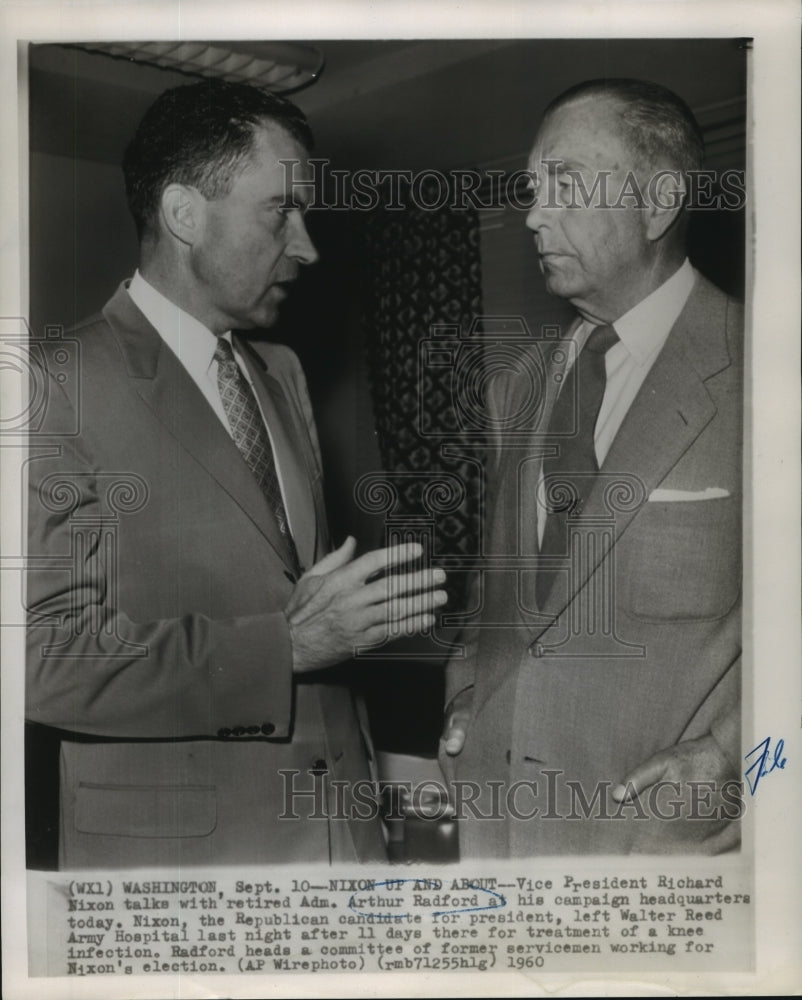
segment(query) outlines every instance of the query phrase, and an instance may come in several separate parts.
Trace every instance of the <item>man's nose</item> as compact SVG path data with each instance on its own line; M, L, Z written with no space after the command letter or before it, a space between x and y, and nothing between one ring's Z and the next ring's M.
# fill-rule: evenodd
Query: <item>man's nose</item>
M286 252L289 257L305 265L316 263L319 259L319 254L308 232L303 216L299 213L295 222L290 240Z
M548 217L548 213L544 209L541 203L542 197L541 195L528 211L525 224L531 231L536 232L544 225Z

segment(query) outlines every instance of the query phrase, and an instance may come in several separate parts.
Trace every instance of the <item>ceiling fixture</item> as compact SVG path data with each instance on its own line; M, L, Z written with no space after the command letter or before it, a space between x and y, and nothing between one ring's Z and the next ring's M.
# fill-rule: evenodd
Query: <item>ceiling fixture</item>
M315 46L286 42L221 43L191 42L132 42L108 42L72 43L68 47L197 77L211 77L233 82L255 84L276 93L287 94L308 87L318 79L324 67L324 56Z

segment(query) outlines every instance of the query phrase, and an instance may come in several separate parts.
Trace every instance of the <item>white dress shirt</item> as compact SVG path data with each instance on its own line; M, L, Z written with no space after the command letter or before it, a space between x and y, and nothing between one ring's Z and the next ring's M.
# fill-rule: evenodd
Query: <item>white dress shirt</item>
M234 438L219 392L217 377L217 363L214 357L218 338L199 321L176 305L150 284L137 269L129 284L128 292L134 303L159 334L165 344L177 358L202 393L228 434ZM253 392L269 437L289 526L292 533L292 515L287 505L281 470L269 426L257 394ZM253 382L249 371L232 340L231 330L222 336L231 343L238 366L253 390Z
M600 469L627 413L690 295L696 280L695 273L687 257L678 270L658 288L612 324L620 340L605 354L606 374L606 386L594 433L595 450ZM574 332L573 339L577 348L573 357L577 357L596 324L583 320ZM543 481L541 472L538 494L538 537L541 544L545 528Z
M606 354L606 386L594 433L595 448L598 462L601 466L626 415L655 360L686 303L697 279L687 257L680 268L662 285L612 324L620 339ZM584 320L574 335L579 352L596 325Z

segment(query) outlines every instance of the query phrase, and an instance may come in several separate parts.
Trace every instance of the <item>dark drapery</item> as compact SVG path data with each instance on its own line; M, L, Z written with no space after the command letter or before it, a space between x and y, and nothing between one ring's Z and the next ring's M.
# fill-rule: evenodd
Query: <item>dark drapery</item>
M364 320L377 434L385 475L383 501L388 522L429 525L432 557L476 554L478 545L482 479L475 437L461 419L458 380L455 369L459 347L481 313L481 265L477 210L460 207L452 189L446 204L437 208L423 207L443 199L442 177L438 189L401 192L402 209L380 206L365 218L366 291ZM448 577L452 598L464 597L465 573L457 572ZM362 503L378 500L369 487L363 491Z

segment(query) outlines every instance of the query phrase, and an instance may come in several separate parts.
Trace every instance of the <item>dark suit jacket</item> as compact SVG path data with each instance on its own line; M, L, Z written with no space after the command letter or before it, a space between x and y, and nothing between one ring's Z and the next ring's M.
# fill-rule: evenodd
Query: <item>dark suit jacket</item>
M384 855L378 823L328 822L330 781L369 778L366 746L349 691L318 675L305 683L295 681L284 609L294 585L288 553L272 512L230 437L184 369L121 287L100 315L65 338L33 344L46 403L41 430L31 436L28 474L30 487L28 605L30 610L27 718L60 731L60 862L62 867L350 860ZM329 548L317 439L303 375L295 355L283 346L242 344L257 392L271 427L301 564L311 567ZM287 797L292 788L319 795Z
M478 820L468 810L460 831L461 851L467 855L628 852L644 841L644 826L630 809L619 819L587 819L576 789L590 802L600 784L608 790L657 751L712 732L738 774L740 758L739 736L740 592L741 584L742 310L701 276L618 432L574 530L573 555L560 563L561 577L542 609L535 602L536 553L534 499L544 441L536 435L523 448L501 447L490 479L487 554L530 558L524 569L485 571L482 614L475 655L449 665L448 697L473 684L473 715L463 753L445 769L460 780L500 781L506 790L518 782L537 782L537 795L521 784L516 803L522 817L539 808L537 819L518 819L502 806L503 818ZM646 838L655 850L694 850L698 845L673 842L680 825L665 823ZM521 412L521 401L501 393L492 404L499 413Z

